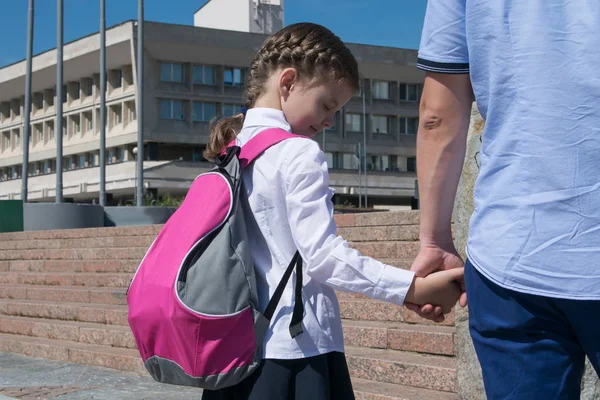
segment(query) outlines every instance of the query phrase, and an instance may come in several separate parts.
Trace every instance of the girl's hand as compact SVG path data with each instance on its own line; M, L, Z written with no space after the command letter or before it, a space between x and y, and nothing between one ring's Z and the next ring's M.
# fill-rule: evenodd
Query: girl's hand
M445 314L451 311L461 295L462 291L460 283L464 277L464 268L455 268L432 273L425 277L416 277L404 301L418 305L431 304L441 307L443 313Z

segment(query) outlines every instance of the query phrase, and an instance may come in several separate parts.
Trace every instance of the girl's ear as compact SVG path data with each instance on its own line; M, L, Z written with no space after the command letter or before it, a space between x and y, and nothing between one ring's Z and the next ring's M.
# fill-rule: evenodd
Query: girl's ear
M297 80L298 75L296 69L289 67L291 68L286 68L280 73L279 80L279 87L280 97L287 98L294 85Z

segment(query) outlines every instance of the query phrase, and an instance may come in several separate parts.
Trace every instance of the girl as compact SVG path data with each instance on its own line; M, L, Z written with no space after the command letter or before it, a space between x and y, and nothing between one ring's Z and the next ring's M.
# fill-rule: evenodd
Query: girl
M235 386L216 391L205 391L202 399L301 400L354 399L353 392L344 354L344 345L339 306L334 290L352 291L402 306L405 301L417 304L439 304L447 313L457 300L461 291L455 281L462 278L462 269L436 273L424 278L415 278L414 273L385 265L354 250L336 233L326 159L316 142L301 137L286 140L268 149L244 172L243 181L251 212L247 225L256 273L260 305L264 310L297 248L304 260L303 297L305 313L303 319L304 333L292 339L288 330L292 314L295 277L290 280L272 319L264 344L264 359L257 373ZM333 126L335 113L342 108L359 88L359 74L356 60L340 39L324 27L309 23L301 23L286 27L266 40L253 61L246 85L246 113L220 120L211 128L211 139L204 156L213 161L234 138L242 146L265 129L278 128L311 138L322 130Z

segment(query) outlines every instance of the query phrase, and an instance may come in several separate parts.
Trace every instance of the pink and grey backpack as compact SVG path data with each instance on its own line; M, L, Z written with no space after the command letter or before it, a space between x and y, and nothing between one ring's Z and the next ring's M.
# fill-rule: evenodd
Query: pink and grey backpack
M297 251L263 314L260 313L254 268L249 249L244 214L249 212L242 182L242 173L245 167L272 145L297 136L280 129L268 129L258 134L242 147L230 145L218 159L214 169L196 177L183 203L167 222L147 252L133 278L127 293L128 320L146 369L157 382L199 387L214 390L237 384L256 370L262 358L263 339L274 312L292 272L296 269L295 301L290 331L292 338L302 333L303 304L302 299L302 259Z

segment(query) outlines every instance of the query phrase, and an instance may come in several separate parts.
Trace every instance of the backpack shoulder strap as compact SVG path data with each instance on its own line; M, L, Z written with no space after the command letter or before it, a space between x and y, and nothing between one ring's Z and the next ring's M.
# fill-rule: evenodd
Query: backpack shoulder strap
M270 147L284 140L292 138L306 138L305 136L297 135L278 128L271 128L263 131L258 134L242 146L239 157L241 168L243 169L250 164L260 155ZM235 141L231 144L235 145Z

